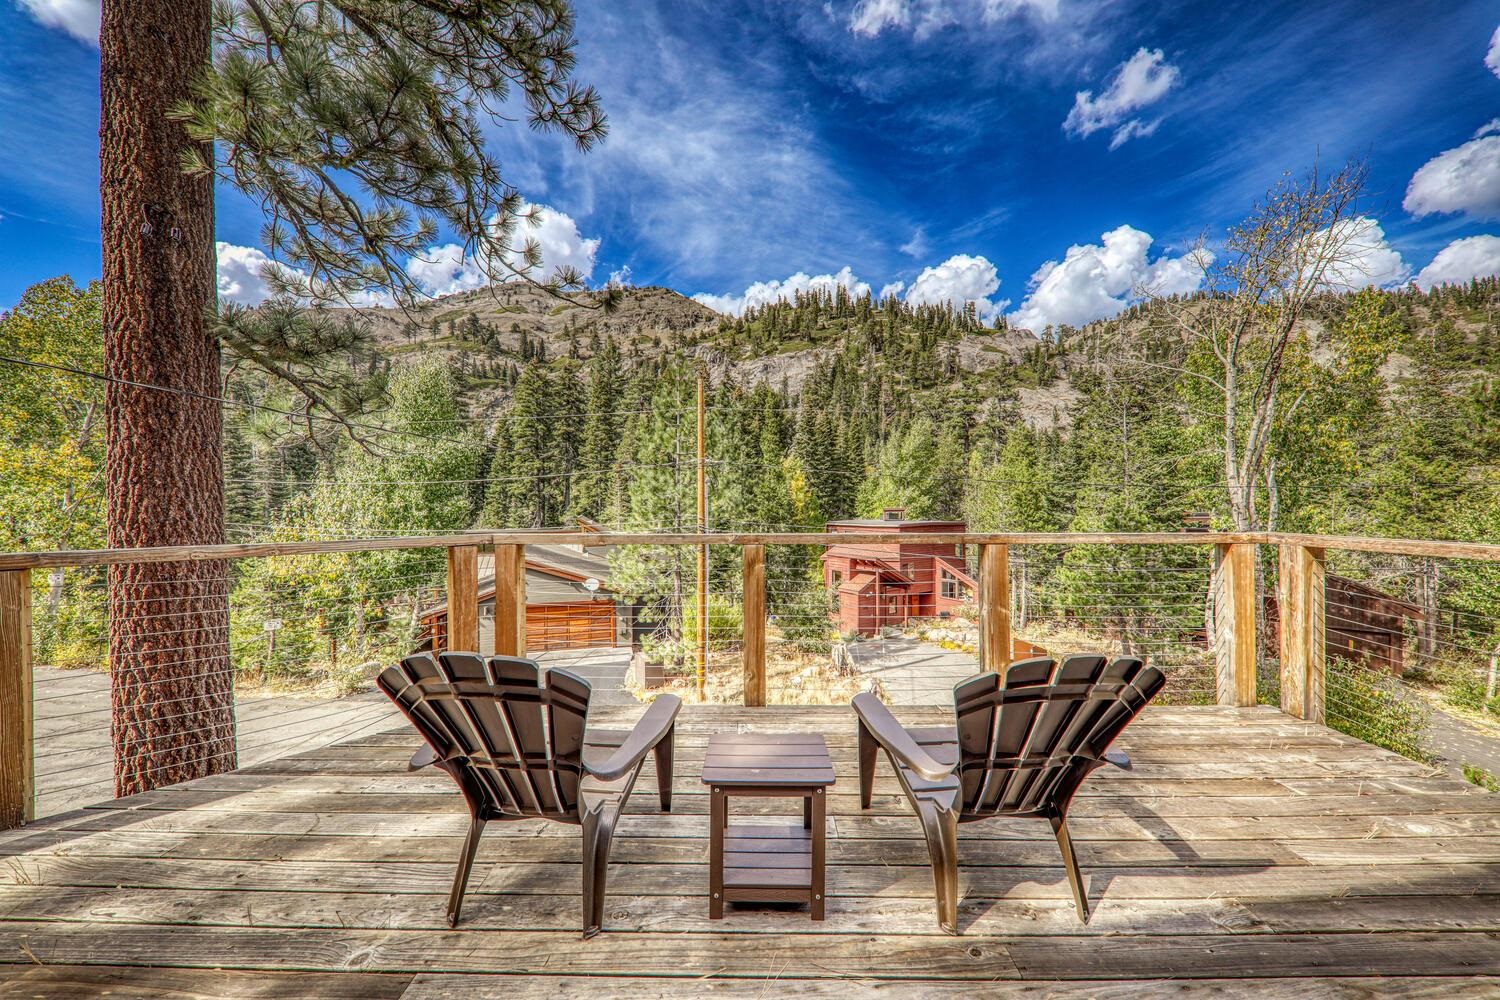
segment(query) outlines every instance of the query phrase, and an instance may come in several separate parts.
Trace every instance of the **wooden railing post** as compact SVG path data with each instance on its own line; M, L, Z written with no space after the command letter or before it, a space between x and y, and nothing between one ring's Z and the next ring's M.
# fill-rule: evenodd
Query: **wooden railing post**
M1283 544L1278 547L1278 589L1280 672L1280 699L1282 711L1311 722L1324 723L1325 625L1325 554L1323 549L1294 544Z
M1004 544L981 544L979 559L980 647L981 669L1003 674L1011 658L1012 648L1008 560L1008 547Z
M526 601L525 546L517 544L495 544L495 577L496 591L494 629L495 655L524 656L526 652Z
M754 707L765 707L767 699L765 652L766 600L765 583L764 544L747 544L742 547L743 641L744 705Z
M1256 704L1256 645L1255 582L1256 547L1253 543L1216 544L1214 583L1214 612L1217 703L1224 706L1252 706Z
M479 647L477 586L478 580L478 546L451 546L447 551L447 649L477 653Z
M23 570L0 572L0 829L8 829L22 825L34 818L33 691L31 633L31 571Z

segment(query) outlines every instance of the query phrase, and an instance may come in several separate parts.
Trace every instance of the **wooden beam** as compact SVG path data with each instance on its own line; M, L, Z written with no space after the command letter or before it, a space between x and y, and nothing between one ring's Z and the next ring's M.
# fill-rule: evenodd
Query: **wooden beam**
M447 554L447 606L448 610L447 649L478 653L478 547L474 545L449 547Z
M1320 548L1290 544L1279 545L1278 593L1280 672L1280 699L1282 711L1311 722L1323 723L1325 714L1325 551Z
M745 545L742 550L743 638L744 702L746 706L761 707L767 704L765 649L766 601L765 584L764 545Z
M47 568L274 557L296 555L441 548L480 544L491 539L500 544L548 544L584 546L746 544L826 545L850 543L851 534L826 532L804 533L626 533L547 531L475 532L443 536L419 536L271 543L166 546L125 549L65 550L46 552L0 553L0 571ZM870 532L853 536L862 544L1011 544L1015 545L1146 544L1198 546L1236 542L1273 543L1276 537L1267 534L1159 533L1040 533ZM1468 545L1477 552L1465 552L1464 558L1500 560L1500 545L1478 545L1471 543L1440 543L1444 547ZM1493 556L1482 554L1494 549Z
M1011 658L1012 651L1008 557L1008 547L1004 544L982 544L980 548L979 562L980 642L981 665L983 670L1003 673Z
M1219 705L1244 707L1256 705L1256 644L1255 583L1256 546L1252 544L1216 545L1215 571L1213 583L1217 701Z
M495 651L497 655L522 656L526 655L526 601L525 546L497 541L495 545L495 619L494 623Z
M31 631L31 573L27 570L0 572L0 829L8 829L22 825L34 818L33 693Z

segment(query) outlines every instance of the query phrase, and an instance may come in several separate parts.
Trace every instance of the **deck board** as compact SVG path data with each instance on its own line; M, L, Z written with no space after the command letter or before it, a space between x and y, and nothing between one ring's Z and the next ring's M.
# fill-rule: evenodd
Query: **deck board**
M223 775L82 809L0 835L0 997L134 996L521 997L803 995L969 996L984 981L987 995L1018 996L1022 983L1045 981L1052 996L1136 998L1172 992L1227 996L1492 997L1500 989L1500 797L1274 709L1152 708L1118 742L1135 760L1132 772L1102 771L1075 801L1074 838L1096 911L1089 925L1079 925L1047 825L1011 817L961 828L961 938L938 933L921 836L883 762L872 811L857 808L853 715L842 708L687 708L679 718L674 813L660 814L648 763L613 847L605 934L579 942L578 829L535 821L492 825L477 858L462 929L446 930L442 910L467 816L443 774L405 772L416 736L399 727ZM840 781L830 798L828 920L816 924L797 908L732 908L723 922L707 920L706 798L698 778L709 733L754 729L825 733ZM905 722L936 724L941 712L901 709ZM609 726L631 716L611 709L596 721ZM770 801L761 810L789 815L792 806Z

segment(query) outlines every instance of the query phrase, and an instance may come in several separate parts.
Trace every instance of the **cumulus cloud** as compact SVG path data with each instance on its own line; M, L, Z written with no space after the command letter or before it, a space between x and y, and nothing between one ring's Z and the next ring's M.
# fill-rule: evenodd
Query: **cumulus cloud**
M522 215L530 212L530 223L523 220L517 225L513 240L515 246L505 254L505 262L516 268L525 267L522 246L528 240L535 242L541 254L541 267L528 275L542 281L552 280L565 268L572 268L586 279L591 276L600 240L583 238L574 220L566 214L544 205L528 206L521 208ZM451 243L430 248L422 257L410 259L407 271L429 295L444 295L476 289L488 283L487 269L479 259L465 253L463 246Z
M1491 38L1485 61L1486 66L1498 77L1500 77L1500 27L1498 27Z
M1402 206L1417 217L1431 214L1464 213L1482 218L1500 218L1500 135L1490 134L1493 122L1480 130L1479 137L1436 156L1416 171L1408 186Z
M999 289L1000 281L996 269L985 257L960 254L951 257L939 265L925 268L906 291L905 302L910 305L950 303L959 308L968 303L973 303L981 319L988 319L1009 303L990 298Z
M691 298L720 313L737 316L742 315L747 309L766 305L777 300L792 301L797 294L815 290L830 291L838 287L844 287L851 296L857 297L871 292L871 286L855 277L850 267L846 266L835 273L812 276L804 272L798 272L783 280L753 282L741 295L698 293Z
M1325 271L1324 282L1331 289L1345 291L1369 287L1385 287L1403 282L1410 276L1410 269L1399 254L1387 241L1383 229L1377 221L1365 215L1339 222L1335 238L1341 247L1338 257ZM1328 239L1330 230L1322 230L1315 236L1315 240Z
M1500 237L1489 235L1479 235L1454 241L1440 251L1429 265L1421 270L1413 280L1422 287L1429 288L1446 284L1462 284L1476 278L1500 275Z
M1032 14L1043 20L1054 20L1058 16L1060 0L862 0L852 10L849 20L849 29L856 34L875 37L887 28L911 31L918 41L946 27L958 25L993 24L1021 14Z
M272 295L272 291L269 284L262 276L264 269L274 264L263 251L256 248L240 246L221 241L216 243L218 297L221 302L232 302L249 306L257 305Z
M100 0L19 0L19 6L40 23L48 27L60 29L82 41L97 46L100 23Z
M1163 255L1151 262L1148 253L1153 241L1151 235L1125 224L1102 235L1100 244L1071 245L1062 261L1047 261L1031 276L1028 295L1019 308L1008 316L1011 325L1039 333L1049 326L1067 325L1076 327L1117 314L1130 304L1137 288L1148 288L1158 294L1186 294L1201 286L1203 266L1211 259L1191 255L1172 257Z
M1082 138L1104 129L1114 129L1109 148L1114 149L1134 137L1144 137L1154 132L1160 123L1160 119L1147 122L1137 117L1136 112L1162 99L1180 80L1180 70L1166 61L1162 49L1149 50L1143 47L1118 67L1105 90L1096 97L1091 89L1076 92L1074 105L1063 124L1064 131L1071 136Z
M506 254L505 260L513 267L524 267L522 245L529 239L535 241L541 253L541 266L529 275L543 281L553 279L562 268L571 267L586 279L591 276L600 240L582 238L574 219L545 205L537 205L529 226L524 220L518 224L513 241L516 246ZM424 255L407 259L406 271L424 293L439 296L480 288L488 283L487 269L455 243L430 248ZM267 268L281 267L260 249L219 242L217 246L219 300L253 306L271 297L273 290L264 277ZM386 292L364 292L352 296L351 305L391 305L395 300ZM523 213L532 206L523 206Z
M890 297L897 296L905 289L905 282L898 280L882 286L877 297L877 301L884 301Z

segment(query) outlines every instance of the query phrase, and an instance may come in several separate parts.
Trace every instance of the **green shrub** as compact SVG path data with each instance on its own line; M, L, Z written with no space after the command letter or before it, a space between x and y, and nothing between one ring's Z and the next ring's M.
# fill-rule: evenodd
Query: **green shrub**
M1477 786L1493 792L1500 792L1500 783L1492 773L1485 769L1466 763L1462 765L1462 773L1466 780Z
M1420 762L1431 762L1423 740L1429 713L1423 704L1403 694L1400 684L1390 676L1341 658L1333 658L1326 664L1326 723L1333 729Z
M785 638L800 650L811 653L826 653L831 650L834 626L830 618L832 595L820 586L800 590L789 596L775 615L775 623Z

